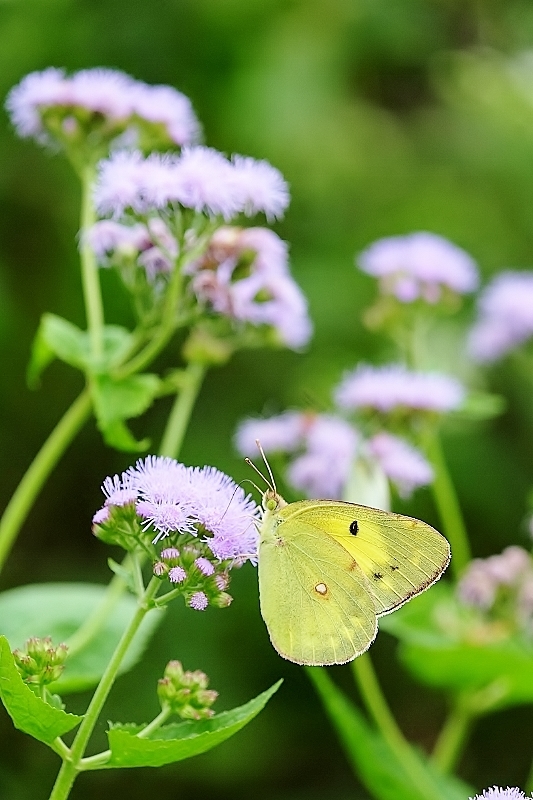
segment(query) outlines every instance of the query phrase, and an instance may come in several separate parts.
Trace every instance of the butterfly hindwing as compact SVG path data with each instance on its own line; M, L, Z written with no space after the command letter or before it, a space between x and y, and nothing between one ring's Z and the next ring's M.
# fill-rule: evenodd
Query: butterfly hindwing
M346 663L367 649L374 639L377 631L376 611L367 580L348 551L333 538L300 520L291 521L290 525L278 524L273 534L262 540L259 552L259 576L261 611L274 646L281 655L299 664L318 665Z
M324 538L330 538L339 543L356 562L367 579L369 589L374 599L376 614L380 616L393 610L435 582L445 569L450 559L450 549L447 540L432 527L418 520L405 516L345 502L344 501L297 501L280 510L279 515L291 525L300 523L320 531Z

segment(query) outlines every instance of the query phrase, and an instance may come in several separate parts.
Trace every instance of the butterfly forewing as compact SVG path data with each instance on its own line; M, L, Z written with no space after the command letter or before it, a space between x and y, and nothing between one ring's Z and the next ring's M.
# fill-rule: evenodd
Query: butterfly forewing
M300 501L285 507L280 513L288 521L302 523L321 531L324 538L332 538L341 545L356 562L367 579L369 590L373 596L377 615L383 615L395 609L436 581L446 567L450 558L450 549L447 540L432 527L416 519L359 505L334 501Z
M376 611L367 580L348 551L332 538L303 521L291 521L290 525L279 524L272 535L261 541L259 555L259 578L261 611L274 646L283 657L300 664L315 665L339 664L348 662L367 649L374 639L377 631Z

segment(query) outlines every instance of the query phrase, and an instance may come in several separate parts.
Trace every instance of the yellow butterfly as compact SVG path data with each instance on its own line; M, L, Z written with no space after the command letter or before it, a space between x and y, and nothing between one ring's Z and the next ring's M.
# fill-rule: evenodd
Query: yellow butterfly
M391 612L433 584L442 574L451 559L449 542L429 524L406 516L346 502L329 500L306 500L287 504L277 492L269 469L272 485L263 495L263 515L259 530L259 550L258 565L261 614L266 624L272 644L281 656L296 663L315 666L347 663L365 652L377 636L377 618Z

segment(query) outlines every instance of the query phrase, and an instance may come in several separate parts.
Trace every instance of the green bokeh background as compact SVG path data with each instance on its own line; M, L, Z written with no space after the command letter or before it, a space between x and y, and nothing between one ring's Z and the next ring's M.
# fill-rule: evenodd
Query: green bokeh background
M118 68L150 83L170 83L191 97L211 147L270 159L290 181L293 203L277 231L290 243L293 271L308 297L317 333L307 353L257 351L239 354L229 365L210 374L196 408L182 454L186 463L215 465L241 480L248 473L230 444L237 421L247 414L274 413L290 406L329 407L331 386L358 360L384 360L392 354L388 344L362 327L361 313L374 294L373 282L353 269L353 254L379 236L426 229L442 234L469 251L478 261L485 281L499 269L533 264L533 65L516 59L533 44L533 5L526 0L135 0L6 0L0 4L0 96L26 73L55 64L72 70L101 65ZM221 694L219 709L241 704L283 675L285 684L263 713L244 732L207 755L157 771L134 770L82 775L72 794L74 800L85 798L144 800L148 791L161 800L183 798L321 800L367 797L354 781L338 744L302 670L276 657L259 615L255 571L248 565L233 578L234 605L202 614L173 609L142 664L118 682L103 719L141 722L156 711L155 683L168 659L181 657L186 668L203 668ZM84 325L76 245L79 188L66 162L16 138L4 114L0 123L0 411L0 502L4 505L39 446L81 386L81 379L62 365L52 365L36 393L25 388L25 365L41 313L47 309ZM507 363L483 377L465 376L508 397L508 410L497 422L448 428L444 442L477 555L487 555L514 541L526 545L526 495L533 482L531 380L519 364ZM107 549L90 535L90 519L100 500L101 479L130 465L132 458L106 449L91 423L70 449L31 513L4 575L3 589L30 582L65 580L108 581ZM531 708L502 712L479 724L461 764L461 775L475 786L524 784L531 760ZM372 650L383 685L407 735L424 746L431 746L446 709L442 698L414 684L395 661L393 639L382 633ZM47 797L58 766L56 756L12 729L4 712L0 710L0 798L36 800ZM134 426L157 442L169 407L163 402ZM438 524L429 493L421 492L400 509ZM123 320L126 307L106 274L103 285L113 320ZM434 353L435 366L454 366L460 355L448 343ZM349 689L350 673L339 667L333 675ZM83 710L87 697L73 698L73 712Z

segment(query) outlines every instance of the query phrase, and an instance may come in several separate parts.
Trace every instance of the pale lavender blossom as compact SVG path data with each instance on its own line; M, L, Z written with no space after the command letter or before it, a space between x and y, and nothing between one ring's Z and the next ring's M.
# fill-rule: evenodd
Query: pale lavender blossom
M527 800L526 795L517 787L509 788L511 787L503 788L495 786L487 789L483 790L482 794L478 794L473 798L469 798L469 800Z
M240 423L236 432L234 442L237 450L242 456L255 457L258 452L257 441L259 441L265 453L280 452L293 452L303 446L305 434L309 421L309 415L294 411L288 411L279 415L264 419L256 418L247 419Z
M96 209L99 215L112 215L119 218L129 208L139 212L147 210L145 197L146 189L146 160L139 151L117 151L107 159L100 162L94 190L94 200Z
M357 260L363 271L379 279L382 294L394 295L400 302L408 303L420 299L432 304L439 302L444 288L460 295L471 292L477 288L478 282L477 268L473 259L463 250L442 237L428 232L419 232L401 236L392 236L378 240L361 253Z
M184 148L175 169L173 190L171 198L187 208L212 215L220 215L227 221L242 210L242 199L234 175L234 170L230 162L220 153L212 148L200 146Z
M199 591L192 594L188 602L189 607L195 610L205 610L209 603L207 596L203 591Z
M137 500L138 494L128 473L123 473L120 477L117 474L112 477L107 477L104 481L101 488L105 496L105 506L121 506L133 503Z
M132 110L141 118L151 122L163 124L166 128L170 139L176 144L180 146L194 143L199 137L200 131L198 121L194 113L190 99L172 87L164 85L152 85L136 82L131 95L131 102Z
M266 161L262 160L258 161L250 157L234 155L232 161L234 168L234 178L240 198L242 209L247 216L252 216L261 211L265 213L267 220L271 221L281 218L289 203L290 197L288 187L281 173Z
M6 106L12 121L20 136L24 138L33 137L42 142L48 140L42 121L41 110L54 105L64 105L66 100L65 75L63 69L49 68L39 72L34 72L27 75L11 90L7 97Z
M499 554L483 559L474 559L469 565L460 579L457 589L459 600L466 605L480 609L486 612L496 607L499 596L503 593L506 598L512 597L512 603L506 600L506 614L511 609L518 624L530 628L533 611L533 563L529 554L523 548L516 546L509 546Z
M91 111L99 113L111 119L125 119L131 115L131 105L130 92L135 83L131 77L119 71L105 68L96 68L79 71L66 80L66 100L65 105L84 108Z
M370 455L376 459L386 476L397 488L401 497L409 497L415 489L430 484L433 479L433 472L432 467L420 451L403 439L386 432L381 432L371 438L368 442L368 448Z
M187 574L184 568L178 565L171 568L168 573L168 577L171 582L176 584L181 583L186 580Z
M170 560L179 558L180 554L179 550L174 547L169 547L163 549L160 554L161 559Z
M411 371L401 364L392 364L378 367L362 364L345 376L335 391L335 400L339 407L345 410L351 410L361 408L373 408L385 414L399 408L443 413L457 409L461 404L465 395L464 389L456 379L443 374L428 372L417 372Z
M214 574L215 570L214 566L206 557L200 557L195 560L194 564L198 569L204 576L208 577Z
M356 453L359 437L350 424L340 418L325 414L316 416L308 426L305 452L296 457L288 467L287 476L289 483L295 488L309 497L319 497L337 499L342 497L344 487L348 479Z
M469 332L468 349L472 359L481 363L487 363L495 361L523 343L533 336L533 272L506 271L499 274L481 293L478 303L478 319Z
M126 225L110 220L102 220L97 222L82 236L94 252L98 260L104 264L109 263L109 255L117 251L122 253L135 254L150 246L150 236L147 227L141 224Z
M149 456L127 472L138 493L137 512L156 533L154 542L176 532L198 535L198 527L206 533L204 540L218 560L234 559L256 560L257 532L255 524L261 512L249 495L228 476L213 467L194 468L185 466L169 458Z
M199 127L190 102L185 96L168 86L150 86L116 70L104 68L85 69L67 77L63 70L51 68L29 74L13 88L7 98L6 105L15 126L22 137L32 136L41 142L50 140L43 121L43 113L54 108L73 115L64 119L66 133L76 125L75 114L78 109L100 114L109 121L120 123L114 135L144 122L162 125L171 141L180 146L190 144L198 139Z
M277 235L267 229L259 228L243 229L224 226L214 233L205 256L189 266L188 272L192 277L192 288L200 302L206 303L216 312L240 321L273 328L283 344L295 349L302 347L308 342L312 332L312 326L308 314L306 299L289 272L286 245Z

